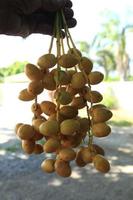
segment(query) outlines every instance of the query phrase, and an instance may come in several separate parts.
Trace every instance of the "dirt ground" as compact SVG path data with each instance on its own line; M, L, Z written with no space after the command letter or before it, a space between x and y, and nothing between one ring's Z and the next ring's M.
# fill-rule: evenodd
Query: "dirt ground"
M46 174L41 171L40 165L44 158L44 155L32 156L26 156L22 151L18 150L18 153L12 151L14 151L12 147L16 142L16 138L12 131L13 130L0 130L0 200L68 200L132 200L133 198L133 127L124 127L120 128L116 127L112 127L112 134L106 138L97 140L96 143L104 147L106 152L106 156L109 160L111 164L111 170L108 174L104 175L98 172L94 169L92 165L88 165L84 168L80 168L76 167L74 163L72 163L73 171L72 176L66 179L62 178L55 174Z

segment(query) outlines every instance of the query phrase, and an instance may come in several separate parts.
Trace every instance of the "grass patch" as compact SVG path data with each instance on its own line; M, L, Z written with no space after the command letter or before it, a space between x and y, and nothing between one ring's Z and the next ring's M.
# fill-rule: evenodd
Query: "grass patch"
M14 144L8 147L5 146L5 148L3 144L3 147L0 147L0 151L3 150L7 152L14 153L16 153L24 150L22 148L20 141L19 143ZM36 142L39 144L44 145L45 141L43 140L41 140Z
M116 82L120 81L120 77L110 77L112 76L108 77L109 78L104 81L106 82Z
M21 150L21 148L20 147L12 146L10 147L5 148L5 150L9 152L16 153L16 152Z
M105 105L110 109L117 109L118 107L118 99L116 97L114 92L111 87L108 87L103 95L103 101L101 103Z
M4 147L0 147L0 150L5 150L7 152L15 153L19 151L21 151L21 146L19 142L18 144L14 144L14 145L7 147L2 146Z
M127 126L128 127L129 126L133 126L133 123L129 121L123 120L116 121L112 120L108 122L110 123L109 124L113 126L120 126L118 127Z
M119 126L119 127L126 126L133 126L133 121L132 112L130 112L120 109L115 109L117 110L112 110L113 114L113 116L111 120L108 122L112 125Z
M133 119L132 112L130 112L120 109L114 109L116 110L111 110L113 114L113 116L108 122L110 125L115 126L121 127L124 126L128 126L126 127L131 126L133 126ZM83 117L87 117L86 114L86 110L84 109L79 112L79 116Z

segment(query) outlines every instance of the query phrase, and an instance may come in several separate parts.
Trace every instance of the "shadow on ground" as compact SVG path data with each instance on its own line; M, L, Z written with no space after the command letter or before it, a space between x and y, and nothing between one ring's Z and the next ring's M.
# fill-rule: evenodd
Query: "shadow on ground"
M80 168L76 167L74 163L72 163L73 172L71 178L64 179L55 174L46 174L41 171L40 166L41 163L44 159L44 155L32 156L27 156L22 153L21 150L16 153L2 150L0 156L0 199L5 200L69 200L115 200L133 200L133 144L132 146L133 137L132 128L113 128L113 132L108 138L97 140L97 143L104 147L107 156L110 161L111 165L111 170L108 174L104 175L98 172L94 169L92 165L88 165L84 168ZM10 143L10 140L7 142Z

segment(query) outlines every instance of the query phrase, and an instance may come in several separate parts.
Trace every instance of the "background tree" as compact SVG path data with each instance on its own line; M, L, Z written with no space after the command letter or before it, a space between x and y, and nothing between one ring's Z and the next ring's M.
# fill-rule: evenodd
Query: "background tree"
M109 11L102 14L103 18L104 16L105 21L102 25L102 31L98 33L95 39L95 44L98 51L107 51L114 55L115 60L116 64L116 70L117 70L121 80L127 80L127 78L129 71L129 60L130 62L129 56L126 49L126 41L127 43L126 32L128 31L132 31L133 25L128 25L122 26L119 18L116 14L110 11L109 13ZM113 63L112 68L112 70L115 69ZM101 56L107 57L107 54L103 55ZM108 69L108 63L106 66L107 66ZM106 58L103 59L106 60Z
M12 64L6 67L4 67L0 69L0 73L5 77L16 74L21 73L24 71L24 67L27 63L27 61L21 62L17 61Z
M113 71L114 69L115 71L116 65L116 64L114 56L110 51L106 50L99 50L101 51L97 51L96 54L98 58L96 61L98 64L100 66L104 68L105 75L105 79L106 81L109 77L109 73Z
M81 41L77 42L77 43L79 47L77 47L81 50L80 51L87 55L89 54L90 50L90 44L86 41Z

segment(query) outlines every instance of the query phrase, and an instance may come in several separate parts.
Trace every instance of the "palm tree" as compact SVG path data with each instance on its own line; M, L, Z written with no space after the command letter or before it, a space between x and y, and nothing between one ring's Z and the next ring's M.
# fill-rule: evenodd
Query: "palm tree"
M130 59L126 49L126 31L128 31L132 30L133 25L126 25L122 30L120 34L119 33L119 38L117 50L116 57L117 69L119 73L121 76L121 80L127 80L128 75L129 71L129 65Z
M96 36L94 43L95 44L98 51L107 51L114 55L116 66L116 70L117 70L121 80L127 80L127 78L129 70L129 60L130 62L129 56L126 49L126 32L128 31L132 31L133 25L127 25L123 27L121 27L121 24L119 19L118 16L111 12L107 13L105 13L104 17L106 17L107 21L104 23L102 27L103 27L102 31ZM104 61L107 56L105 53L105 56L102 53L102 57L104 56ZM114 64L114 60L112 65L113 69L115 69ZM109 64L107 63L106 63L107 65Z
M94 48L93 50L93 48L97 39L97 35L93 40L91 44L89 44L85 41L81 41L77 42L78 45L81 52L83 52L84 55L85 53L85 55L90 57L90 54L94 51L96 56L93 57L96 57L97 55L97 58L93 58L94 63L97 63L99 67L103 67L105 72L105 79L108 79L109 73L111 71L115 70L116 64L114 56L111 52L111 51L105 49L99 50Z

